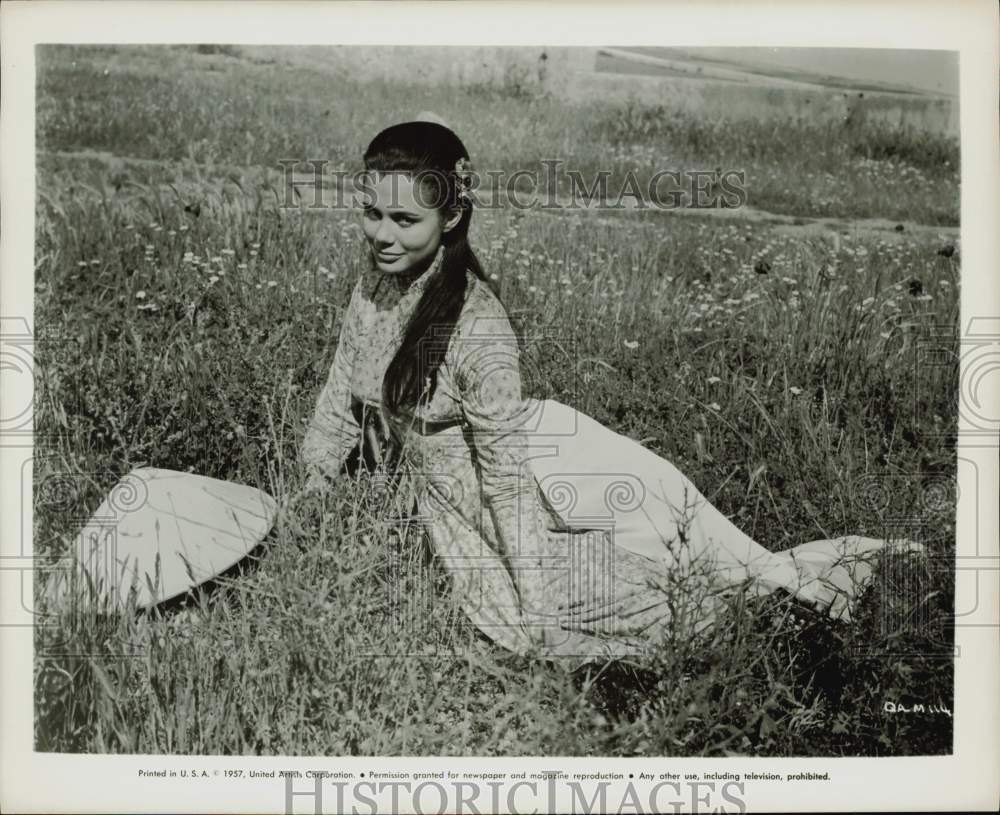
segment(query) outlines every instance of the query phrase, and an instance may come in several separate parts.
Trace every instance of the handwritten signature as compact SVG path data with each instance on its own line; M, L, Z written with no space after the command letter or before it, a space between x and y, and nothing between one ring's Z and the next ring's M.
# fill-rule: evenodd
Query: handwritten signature
M920 703L907 706L896 702L886 701L883 705L883 712L893 714L942 714L951 717L952 713L951 709L943 705L927 705Z

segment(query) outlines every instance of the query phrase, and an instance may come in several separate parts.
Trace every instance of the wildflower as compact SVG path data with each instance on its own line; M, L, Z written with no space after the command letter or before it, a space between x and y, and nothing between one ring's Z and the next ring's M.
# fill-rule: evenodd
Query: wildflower
M639 345L638 341L633 341L625 340L623 344L631 350L637 349Z
M528 291L529 289L529 293L536 293L537 291L537 287L533 285L530 285Z
M890 336L891 336L889 332L880 332L880 337L886 340L890 338Z
M789 390L792 395L798 396L803 392L801 388L794 386L790 386Z
M219 280L219 277L216 275L211 275L208 280L209 284L213 284Z
M144 290L140 290L135 293L135 298L138 299L143 299L146 297L146 293Z
M235 255L235 251L233 249L229 248L225 248L221 250L221 255L231 256Z
M270 280L267 282L267 286L270 288L276 287L278 285L276 281Z
M713 411L717 412L721 411L721 406L717 402L713 402L708 405L709 409L713 410Z
M222 257L218 256L213 256L211 259L212 262L217 263L221 263L222 261Z
M706 380L708 384L715 384L721 381L720 377L715 376L711 376Z

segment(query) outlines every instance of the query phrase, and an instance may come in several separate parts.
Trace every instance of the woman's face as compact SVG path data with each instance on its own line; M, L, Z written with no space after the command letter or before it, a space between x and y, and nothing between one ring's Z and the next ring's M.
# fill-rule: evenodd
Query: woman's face
M414 185L413 179L401 172L369 175L367 182L369 197L365 202L363 227L379 272L390 274L401 274L416 270L431 263L440 245L443 234L458 223L461 213L450 214L447 220L440 210L430 205L433 197L427 190Z

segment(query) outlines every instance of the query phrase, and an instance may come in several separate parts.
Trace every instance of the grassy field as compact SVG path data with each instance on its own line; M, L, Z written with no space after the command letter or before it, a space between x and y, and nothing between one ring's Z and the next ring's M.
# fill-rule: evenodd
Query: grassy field
M770 549L851 532L882 536L903 518L934 557L881 571L851 627L803 615L780 596L751 604L720 623L705 642L674 641L640 664L618 664L575 675L501 651L466 624L418 531L389 522L388 501L360 477L342 478L329 496L284 519L249 566L168 613L132 618L66 619L36 632L36 744L43 751L291 754L626 755L894 755L950 752L950 720L885 715L883 702L952 704L951 619L954 502L957 365L917 369L916 348L933 330L958 325L960 250L933 230L787 235L763 221L665 213L480 211L473 223L473 243L518 326L559 336L580 362L567 369L542 352L525 354L528 393L559 398L672 460L739 526ZM797 216L877 217L939 226L958 223L957 147L939 139L880 130L842 135L795 121L741 127L664 116L664 111L609 101L578 109L507 86L454 90L352 85L350 78L183 49L64 48L44 51L39 70L36 302L37 344L35 554L57 557L118 476L147 463L260 486L281 500L303 483L297 448L332 359L341 314L362 260L359 222L350 212L283 208L265 184L280 157L323 157L355 167L364 144L382 126L424 107L449 113L479 167L530 168L551 151L582 169L655 169L668 156L685 166L746 168L751 206ZM398 626L391 596L402 596L408 624Z

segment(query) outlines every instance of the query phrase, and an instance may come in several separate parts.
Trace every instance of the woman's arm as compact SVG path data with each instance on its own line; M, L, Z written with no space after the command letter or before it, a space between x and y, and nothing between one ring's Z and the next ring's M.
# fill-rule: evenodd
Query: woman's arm
M339 339L328 379L318 398L316 407L303 441L302 456L309 473L308 487L322 487L323 478L335 479L348 455L360 438L361 428L351 412L351 379L358 352L356 339L358 304L361 293L362 278L358 279L342 321Z
M472 318L463 332L456 330L457 380L464 416L471 429L482 482L482 490L502 551L508 561L521 604L525 623L530 626L528 633L543 645L542 626L555 626L557 621L544 615L560 605L559 585L565 586L566 561L555 551L550 551L549 518L539 499L537 487L527 460L529 453L527 435L537 417L532 415L538 403L523 399L517 339L498 300L488 313Z

